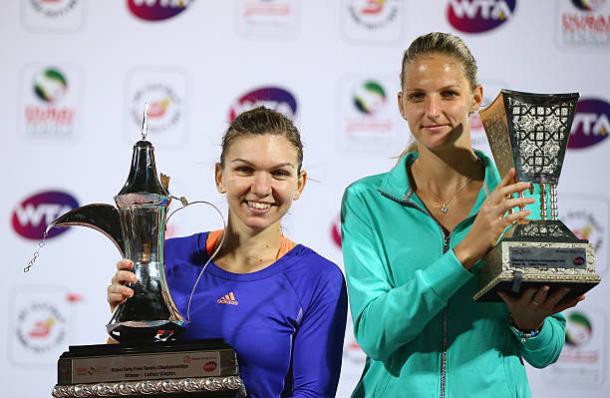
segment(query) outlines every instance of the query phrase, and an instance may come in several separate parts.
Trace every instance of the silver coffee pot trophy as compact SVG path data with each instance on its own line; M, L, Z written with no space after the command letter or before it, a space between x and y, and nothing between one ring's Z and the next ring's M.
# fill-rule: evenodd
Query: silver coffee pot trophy
M118 248L122 257L131 260L134 265L133 270L139 281L131 287L134 291L134 295L116 308L106 328L111 337L120 342L133 341L163 341L175 338L183 332L186 321L177 308L169 291L164 272L164 243L168 208L171 198L168 190L169 178L162 176L160 181L156 168L153 145L146 139L147 131L147 113L145 108L143 119L141 140L137 141L133 147L131 166L127 180L120 192L114 197L117 207L105 204L91 204L70 211L55 220L50 227L66 227L75 225L89 227L99 231L106 235Z
M126 183L115 197L116 207L105 204L91 204L73 210L56 219L46 230L55 227L82 226L92 228L105 234L118 248L122 257L132 261L138 282L132 285L135 294L116 308L106 328L111 337L121 343L72 346L58 358L58 380L51 395L56 398L135 397L148 396L152 398L169 397L242 397L246 395L245 388L239 374L236 352L221 339L189 340L176 339L187 327L190 299L186 309L187 319L180 314L171 296L165 276L164 261L164 246L166 223L175 212L197 203L209 204L222 215L216 207L205 201L188 202L185 198L177 198L183 206L168 214L168 207L173 196L168 192L169 178L157 175L153 146L147 139L147 113L145 108L142 125L142 138L134 144L130 171ZM207 266L219 249L215 250L206 264L202 264L199 277L193 287L194 291ZM29 269L37 257L37 251L25 271ZM86 369L94 371L83 372L78 370Z

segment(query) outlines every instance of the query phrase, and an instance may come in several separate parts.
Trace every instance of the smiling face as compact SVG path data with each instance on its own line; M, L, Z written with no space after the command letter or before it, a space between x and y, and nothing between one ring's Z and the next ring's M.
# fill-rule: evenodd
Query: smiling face
M225 193L229 207L229 222L234 231L252 233L256 233L271 227L279 226L282 218L290 208L293 200L298 199L306 183L306 171L299 172L298 153L294 145L283 135L271 134L250 135L245 134L233 139L224 156L224 167L219 162L216 166L216 184L219 192Z
M412 132L418 143L433 151L454 147L470 148L470 114L478 109L482 100L482 89L479 85L473 89L465 73L464 66L454 57L441 54L432 53L419 55L415 60L407 64L404 71L403 91L398 94L398 102L401 113L407 121Z

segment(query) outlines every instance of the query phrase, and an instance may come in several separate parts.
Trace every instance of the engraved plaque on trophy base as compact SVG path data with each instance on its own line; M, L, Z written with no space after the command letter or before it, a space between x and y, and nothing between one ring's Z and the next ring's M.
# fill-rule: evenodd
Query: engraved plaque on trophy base
M550 293L561 287L571 288L566 297L577 297L600 283L600 278L595 272L593 247L585 240L580 240L559 221L533 221L526 225L515 225L505 236L488 254L484 259L485 264L479 272L479 284L482 288L474 296L475 301L502 301L496 292L503 291L514 296L520 296L528 287L550 286Z
M239 376L237 360L234 350L220 339L208 340L146 344L113 344L78 346L72 346L58 359L58 382L52 393L54 398L91 397L138 397L145 396L150 398L225 397L242 397L246 395L244 386Z

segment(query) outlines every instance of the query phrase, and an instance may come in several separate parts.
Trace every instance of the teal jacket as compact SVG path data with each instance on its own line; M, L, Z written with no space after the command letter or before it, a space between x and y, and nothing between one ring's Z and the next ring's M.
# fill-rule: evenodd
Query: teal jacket
M365 369L353 397L463 398L486 397L531 397L528 384L523 359L535 367L542 368L556 361L563 346L565 335L565 318L560 314L547 318L539 335L522 343L509 325L507 309L505 303L476 303L472 298L478 287L475 275L480 263L470 272L463 267L451 249L467 235L481 204L500 181L497 170L489 158L477 151L485 166L485 181L471 212L447 238L440 225L429 215L422 202L411 189L406 169L417 158L417 153L410 153L402 157L390 172L364 178L349 186L344 195L341 212L344 263L356 340L367 355Z

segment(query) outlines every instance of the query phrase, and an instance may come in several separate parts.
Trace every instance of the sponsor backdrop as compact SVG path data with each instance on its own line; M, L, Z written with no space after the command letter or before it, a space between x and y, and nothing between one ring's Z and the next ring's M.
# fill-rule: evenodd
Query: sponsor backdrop
M339 221L340 198L346 185L357 178L389 169L409 139L409 132L395 105L402 51L415 36L435 29L462 35L477 57L487 102L494 98L500 88L534 92L581 92L561 179L559 209L566 224L595 247L599 271L604 279L583 304L568 313L567 345L557 363L543 370L527 368L535 397L604 397L610 394L608 255L610 204L608 179L610 147L610 0L448 0L422 1L378 0L278 0L192 1L164 0L14 0L5 2L0 17L0 128L4 142L0 147L0 165L7 182L0 198L0 228L3 276L0 280L0 370L3 398L47 397L56 379L56 359L69 345L105 342L105 327L110 315L104 295L119 254L102 234L83 228L52 230L29 274L23 272L51 220L70 209L94 202L111 203L127 177L132 145L139 137L139 124L144 101L150 102L150 140L156 145L158 170L172 177L171 190L175 195L211 201L227 211L213 184L213 166L218 157L220 138L229 121L242 111L261 104L279 110L297 121L305 144L305 167L311 176L307 189L285 220L286 234L341 264ZM179 213L167 229L172 237L221 226L213 211L204 207ZM349 328L346 334L343 371L338 396L347 397L362 371L364 358ZM479 121L474 115L472 137L475 147L490 151Z

